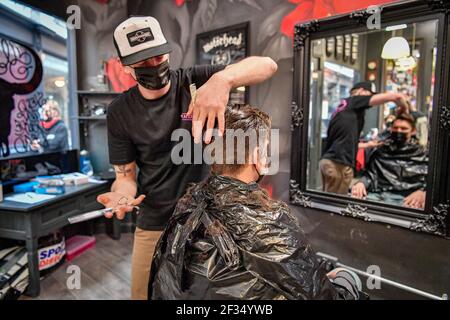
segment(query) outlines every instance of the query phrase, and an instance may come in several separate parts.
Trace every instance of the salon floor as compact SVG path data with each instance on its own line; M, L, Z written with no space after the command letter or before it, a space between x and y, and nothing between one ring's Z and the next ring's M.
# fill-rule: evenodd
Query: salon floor
M23 295L20 300L123 300L130 299L131 267L131 256L133 240L133 234L129 233L122 233L121 239L117 241L112 239L108 235L100 234L96 235L96 243L94 247L84 252L73 260L65 263L41 280L41 293L38 298L33 298ZM67 285L67 280L72 273L67 273L67 269L71 264L80 267L81 274L80 289L69 289Z
M60 266L41 280L41 293L39 297L33 298L23 295L19 300L125 300L130 299L131 267L131 256L133 240L133 233L122 233L121 239L117 241L104 234L100 234L96 235L96 245L92 248L87 250L70 262L66 262ZM371 300L388 299L421 299L419 297L383 284L383 290L379 293L375 290L370 291ZM66 272L71 264L80 267L81 274L80 289L68 289L67 282L71 274ZM364 283L367 279L362 279Z

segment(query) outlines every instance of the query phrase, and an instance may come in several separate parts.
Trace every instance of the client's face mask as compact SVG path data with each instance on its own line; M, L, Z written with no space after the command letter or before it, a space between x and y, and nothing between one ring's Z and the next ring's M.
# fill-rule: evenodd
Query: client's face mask
M265 172L260 172L260 170L258 170L257 166L254 166L257 173L258 173L258 177L255 182L258 184L261 182L265 175Z
M254 164L255 169L258 174L258 177L256 181L255 182L259 184L263 179L268 172L269 172L269 168L267 164L263 165L260 170L259 168L255 165Z
M398 132L395 131L391 132L391 137L395 144L402 145L406 143L408 139L407 133L403 132Z
M146 89L154 90L158 90L163 88L169 83L170 77L170 66L168 60L167 60L156 66L152 67L147 66L145 67L138 67L134 68L135 73L136 77L136 81Z

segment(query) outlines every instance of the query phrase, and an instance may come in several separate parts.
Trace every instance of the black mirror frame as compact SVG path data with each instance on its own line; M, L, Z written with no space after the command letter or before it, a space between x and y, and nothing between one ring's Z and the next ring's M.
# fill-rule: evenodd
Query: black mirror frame
M315 20L296 25L294 35L294 63L293 95L291 116L292 146L291 159L290 202L295 205L308 207L374 222L378 222L401 226L413 230L446 237L450 237L450 160L450 47L450 3L438 0L412 0L394 4L382 6L381 19L382 25L396 23L408 23L433 19L438 20L438 49L435 78L434 111L432 115L432 123L429 171L427 183L427 194L425 210L410 209L383 203L361 200L306 189L307 173L308 132L310 80L310 45L312 40L353 32L359 32L367 30L366 22L370 14L363 10L321 20Z

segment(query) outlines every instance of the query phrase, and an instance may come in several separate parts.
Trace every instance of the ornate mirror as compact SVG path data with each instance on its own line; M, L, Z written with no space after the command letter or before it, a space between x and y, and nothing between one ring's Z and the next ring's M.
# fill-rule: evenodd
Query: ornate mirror
M362 11L318 21L312 21L296 26L294 48L294 81L292 111L292 150L290 195L291 203L366 220L391 224L448 237L448 217L450 193L449 158L450 125L448 29L449 24L448 7L436 1L411 1L387 6L382 9L380 28L369 29L366 22L371 13Z

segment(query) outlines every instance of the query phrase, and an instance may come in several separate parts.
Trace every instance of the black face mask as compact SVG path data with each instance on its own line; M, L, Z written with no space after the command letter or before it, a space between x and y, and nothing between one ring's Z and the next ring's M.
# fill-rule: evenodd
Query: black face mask
M402 145L406 143L407 139L407 134L404 132L391 132L391 137L394 143L398 145Z
M48 122L52 121L52 118L50 113L44 112L46 113L41 113L40 120L44 122Z
M258 173L258 177L256 181L254 181L258 184L262 181L265 176L265 174L261 174L257 167L254 164L254 167L257 173Z
M163 88L169 83L170 77L170 66L168 60L167 60L156 66L152 67L138 67L134 68L136 77L136 81L142 86L147 89L154 90L158 90Z

